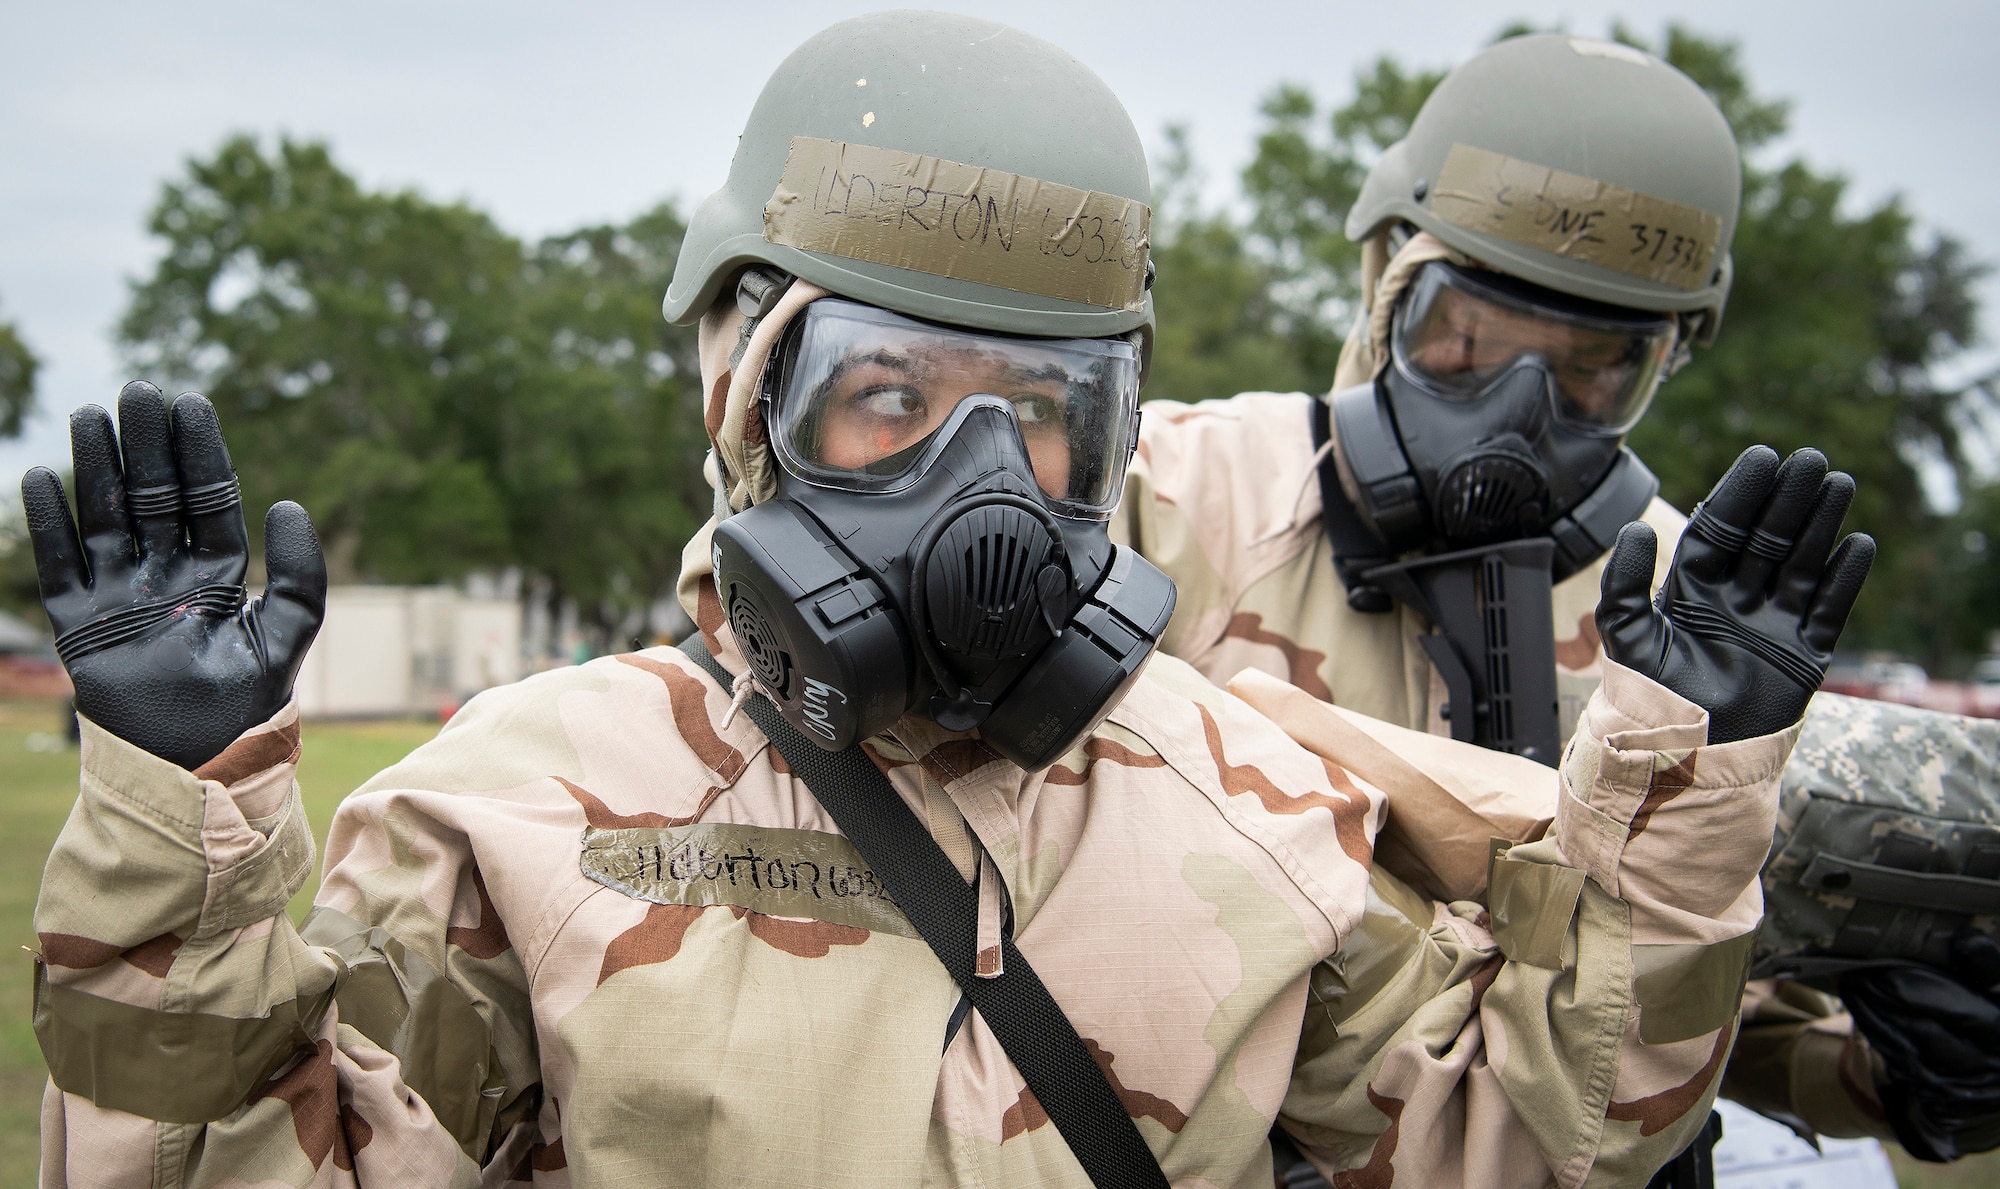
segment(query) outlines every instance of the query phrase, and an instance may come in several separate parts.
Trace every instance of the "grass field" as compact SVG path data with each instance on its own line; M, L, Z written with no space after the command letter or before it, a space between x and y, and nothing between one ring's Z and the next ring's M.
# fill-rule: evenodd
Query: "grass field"
M33 944L32 911L42 865L75 796L77 754L68 748L46 751L60 727L59 707L42 703L0 702L0 1189L34 1186L36 1180L38 1108L45 1073L30 1022L32 967L21 947ZM435 733L435 724L424 723L308 724L300 782L317 839L322 843L335 806L352 789ZM1892 1148L1902 1185L1911 1189L1970 1189L1975 1186L2000 1186L2000 1155L1990 1155L1947 1167L1920 1165ZM299 920L317 887L317 875L291 904L292 919Z

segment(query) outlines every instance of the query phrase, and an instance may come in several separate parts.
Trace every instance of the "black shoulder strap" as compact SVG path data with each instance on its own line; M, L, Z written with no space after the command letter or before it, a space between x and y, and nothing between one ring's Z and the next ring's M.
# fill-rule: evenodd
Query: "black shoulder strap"
M990 1028L1096 1187L1167 1188L1168 1182L1152 1152L1079 1035L1013 941L1010 923L1002 931L1002 976L975 978L977 896L884 776L858 745L836 753L814 746L764 698L752 696L741 709L759 727L887 887L901 909ZM677 646L728 689L734 678L718 664L697 634Z

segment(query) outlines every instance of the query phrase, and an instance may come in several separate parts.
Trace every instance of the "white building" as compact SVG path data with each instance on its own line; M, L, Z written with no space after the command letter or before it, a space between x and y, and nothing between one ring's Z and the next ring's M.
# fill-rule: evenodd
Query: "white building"
M335 586L329 589L325 621L301 668L296 687L301 713L308 717L432 717L486 688L518 680L525 672L522 644L522 608L514 597L467 594L451 587Z

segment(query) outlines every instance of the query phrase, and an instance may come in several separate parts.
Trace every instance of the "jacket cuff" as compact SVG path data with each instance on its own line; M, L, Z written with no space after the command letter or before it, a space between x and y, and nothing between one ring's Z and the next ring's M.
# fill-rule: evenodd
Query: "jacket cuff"
M1778 780L1799 731L1796 724L1784 731L1725 744L1706 745L1707 715L1700 707L1637 672L1606 659L1603 686L1594 694L1563 760L1556 832L1565 858L1609 892L1633 905L1635 942L1717 942L1751 932L1762 909L1754 882L1767 854L1776 820Z
M182 934L193 916L195 937L253 924L277 915L310 872L315 858L312 837L294 779L301 750L299 718L295 702L244 734L194 773L139 748L81 716L81 793L78 811L92 819L97 843L107 850L82 865L109 877L122 856L152 870L142 882L154 889L183 888L177 905L157 904L136 916L176 915L176 922L147 921L150 932L128 944L150 939L162 924ZM120 940L131 923L123 897L44 896L38 917L59 917L89 904L110 914L104 921L77 922L79 932L108 941ZM65 856L74 846L57 847Z

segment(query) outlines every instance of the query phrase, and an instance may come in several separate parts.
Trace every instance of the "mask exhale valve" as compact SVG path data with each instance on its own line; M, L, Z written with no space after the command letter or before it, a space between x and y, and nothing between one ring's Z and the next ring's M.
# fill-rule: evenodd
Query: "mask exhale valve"
M1062 555L1061 535L1048 512L1024 498L1003 496L974 504L970 509L941 522L916 546L912 596L914 613L930 630L916 634L919 648L940 688L930 697L929 716L947 730L968 731L987 719L994 704L977 696L974 684L960 682L960 666L979 666L974 682L1007 660L1017 660L1042 648L1059 635L1072 610L1067 572L1055 559Z

